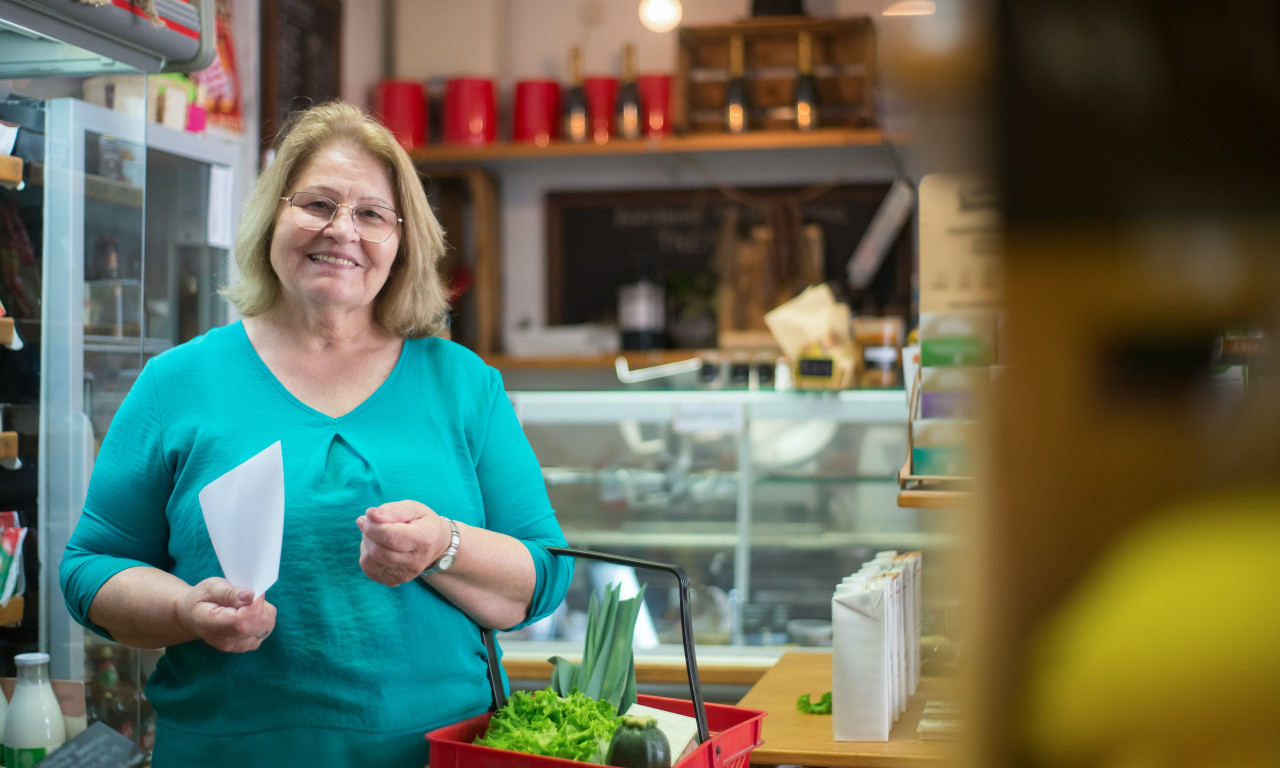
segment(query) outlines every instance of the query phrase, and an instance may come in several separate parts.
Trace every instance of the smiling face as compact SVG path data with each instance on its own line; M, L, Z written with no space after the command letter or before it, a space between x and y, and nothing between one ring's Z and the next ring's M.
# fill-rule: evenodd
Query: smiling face
M399 247L401 232L398 228L383 244L362 240L353 223L351 206L374 205L398 209L393 185L381 163L360 149L342 145L334 145L320 151L302 169L286 194L306 192L322 195L342 204L332 221L317 231L298 227L289 203L280 201L270 251L270 262L281 283L284 307L305 311L365 313L372 318L373 302L386 281Z

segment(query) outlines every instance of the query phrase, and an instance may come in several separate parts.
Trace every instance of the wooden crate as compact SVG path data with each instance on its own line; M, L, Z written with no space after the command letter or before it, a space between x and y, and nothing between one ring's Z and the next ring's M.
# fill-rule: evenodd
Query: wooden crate
M679 134L724 132L723 106L729 73L730 37L741 34L744 44L744 75L747 81L749 103L748 124L751 130L793 130L794 110L792 104L797 67L799 33L805 30L811 34L813 72L819 92L818 127L869 127L875 124L874 90L876 69L875 29L870 18L863 16L838 19L812 19L804 17L779 17L748 20L730 24L681 28L676 77L673 86L673 120Z

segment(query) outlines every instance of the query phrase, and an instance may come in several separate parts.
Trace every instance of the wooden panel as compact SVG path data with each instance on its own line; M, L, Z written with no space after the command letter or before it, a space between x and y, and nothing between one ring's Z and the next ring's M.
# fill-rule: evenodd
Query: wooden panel
M339 97L342 59L341 40L343 1L339 0L262 0L260 13L261 33L261 70L260 113L262 121L260 146L265 150L273 145L277 133L291 111Z

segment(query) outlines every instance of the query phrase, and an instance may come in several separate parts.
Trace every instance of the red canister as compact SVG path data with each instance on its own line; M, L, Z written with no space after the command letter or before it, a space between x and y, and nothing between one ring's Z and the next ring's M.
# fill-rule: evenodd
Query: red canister
M516 83L514 97L512 136L515 142L531 142L540 146L544 146L559 137L559 127L561 104L561 84L554 80L524 80Z
M613 77L594 76L585 78L583 82L587 104L588 120L588 134L596 144L606 144L614 132L614 111L619 83L618 79Z
M390 79L381 81L376 87L374 99L374 112L399 141L407 151L427 143L427 126L428 110L424 86L419 81Z
M668 74L658 74L642 74L637 77L637 86L640 96L642 112L642 134L649 138L659 138L670 134L674 131L671 122L670 107L672 76Z
M444 141L451 144L491 144L497 139L497 114L494 81L488 78L450 78L446 83L444 110Z

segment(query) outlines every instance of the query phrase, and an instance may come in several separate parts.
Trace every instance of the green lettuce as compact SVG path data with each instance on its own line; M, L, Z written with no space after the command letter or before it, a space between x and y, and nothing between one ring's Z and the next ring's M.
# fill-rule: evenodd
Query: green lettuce
M532 692L521 690L513 692L504 705L492 715L485 733L475 739L474 744L519 752L599 764L604 764L610 740L620 721L611 704L588 696L575 689L563 698L549 687Z

